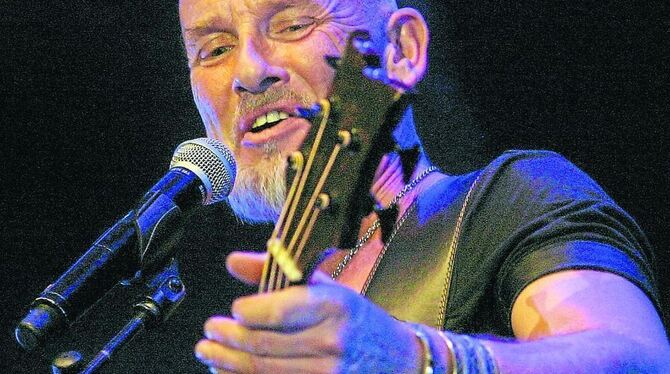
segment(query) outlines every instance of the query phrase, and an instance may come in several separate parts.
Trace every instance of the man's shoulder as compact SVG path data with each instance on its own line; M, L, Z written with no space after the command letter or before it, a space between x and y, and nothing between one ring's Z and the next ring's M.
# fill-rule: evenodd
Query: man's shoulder
M525 205L550 204L560 201L612 201L606 193L591 177L560 154L552 151L544 150L509 150L498 156L483 168L473 172L452 177L440 183L435 184L424 196L424 201L429 201L432 205L431 209L425 208L425 213L435 214L458 202L463 202L467 195L471 206L478 206L482 203L489 202L498 209L517 207L523 210Z
M553 170L546 167L551 166L555 166L562 165L577 168L573 164L560 154L556 152L548 150L507 150L491 161L487 166L482 169L482 172L495 172L499 171L520 172L531 172L535 170L549 171Z
M532 194L545 195L551 192L556 193L564 197L609 199L604 190L584 171L557 152L545 150L510 150L503 153L486 166L480 170L479 183L484 187L502 190L512 194L519 193L525 190Z
M431 188L433 194L442 194L469 188L474 183L481 185L487 185L493 183L501 183L506 181L513 183L524 183L524 181L549 182L555 179L561 184L561 179L578 179L587 180L589 184L594 184L586 173L559 153L548 150L507 150L492 160L483 168L469 173L453 176L447 180L437 184Z

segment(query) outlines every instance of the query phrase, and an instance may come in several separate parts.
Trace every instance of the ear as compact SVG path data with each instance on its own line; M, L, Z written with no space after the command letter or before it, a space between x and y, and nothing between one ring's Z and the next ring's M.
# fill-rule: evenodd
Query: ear
M410 8L403 8L394 12L389 19L387 26L388 41L384 53L384 59L387 77L393 85L400 89L408 90L413 88L426 74L428 63L428 46L430 37L427 23L423 17L417 10Z

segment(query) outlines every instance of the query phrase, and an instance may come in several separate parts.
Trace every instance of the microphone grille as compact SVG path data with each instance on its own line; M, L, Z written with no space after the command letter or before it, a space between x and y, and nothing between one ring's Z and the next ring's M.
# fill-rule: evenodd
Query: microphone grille
M236 172L236 164L231 151L222 143L214 139L208 138L198 138L184 142L177 147L173 155L170 168L178 167L182 167L196 174L201 180L206 191L206 195L204 205L208 205L220 202L226 198L232 189L235 180Z

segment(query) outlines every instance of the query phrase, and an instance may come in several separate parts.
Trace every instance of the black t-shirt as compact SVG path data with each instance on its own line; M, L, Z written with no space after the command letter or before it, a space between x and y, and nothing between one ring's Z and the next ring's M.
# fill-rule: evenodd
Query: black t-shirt
M658 299L647 258L648 245L636 224L586 175L559 155L549 152L507 152L481 171L446 180L420 196L405 222L391 242L374 276L367 295L398 318L435 325L432 319L425 321L412 316L414 309L427 309L431 316L437 314L444 277L440 272L445 258L427 255L431 246L448 246L453 235L453 226L472 183L477 180L464 213L446 312L446 322L438 327L465 333L489 333L510 337L509 314L514 299L527 284L543 275L563 269L586 268L612 271L625 277L642 288L656 304ZM261 234L256 226L237 228L237 239L232 240L219 216L231 214L217 208L195 217L186 236L180 258L182 273L188 296L171 318L156 329L142 334L117 353L109 364L108 371L130 373L161 372L202 373L208 370L193 357L193 346L202 336L202 323L213 314L229 314L229 307L235 297L254 292L255 287L244 287L228 275L224 267L227 241L246 249L260 247L272 228L267 226ZM80 350L88 361L123 324L131 314L125 290L117 290L121 295L110 295L95 307L62 344L53 347L54 353L73 349ZM33 363L36 372L43 372L49 362Z
M502 336L512 336L510 317L512 305L521 291L534 280L551 273L568 269L590 269L611 272L622 276L640 287L658 307L658 297L650 263L650 246L637 224L587 175L558 154L546 151L508 151L478 172L445 180L420 196L404 224L393 238L372 279L367 295L398 318L420 322L458 332L495 334ZM446 320L434 319L440 311L436 306L444 301L445 268L447 248L453 238L458 216L462 214L446 306ZM467 198L466 209L461 208Z

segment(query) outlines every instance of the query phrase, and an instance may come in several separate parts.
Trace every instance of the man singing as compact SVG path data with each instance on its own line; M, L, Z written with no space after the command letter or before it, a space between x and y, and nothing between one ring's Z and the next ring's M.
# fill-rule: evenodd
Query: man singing
M440 174L422 152L407 170L407 154L421 147L409 107L393 134L400 151L383 156L369 191L380 209L396 206L398 213L391 232L383 233L375 212L362 220L357 246L330 254L306 286L295 286L279 291L239 298L232 306L232 317L213 316L204 325L204 338L195 346L196 357L215 372L488 373L557 372L576 373L665 372L670 349L658 311L658 296L648 259L649 245L635 223L590 178L560 156L550 152L506 152L480 171L465 175ZM312 126L307 120L294 116L295 110L329 96L335 72L324 57L342 55L350 32L367 29L373 43L358 46L381 56L381 75L399 93L414 88L427 72L429 29L421 14L410 8L399 9L394 0L180 0L180 20L188 58L193 95L209 137L222 141L233 151L238 163L238 175L229 203L240 219L249 222L276 221L286 196L285 158L300 148ZM227 257L228 270L249 284L259 281L264 255L236 252Z

